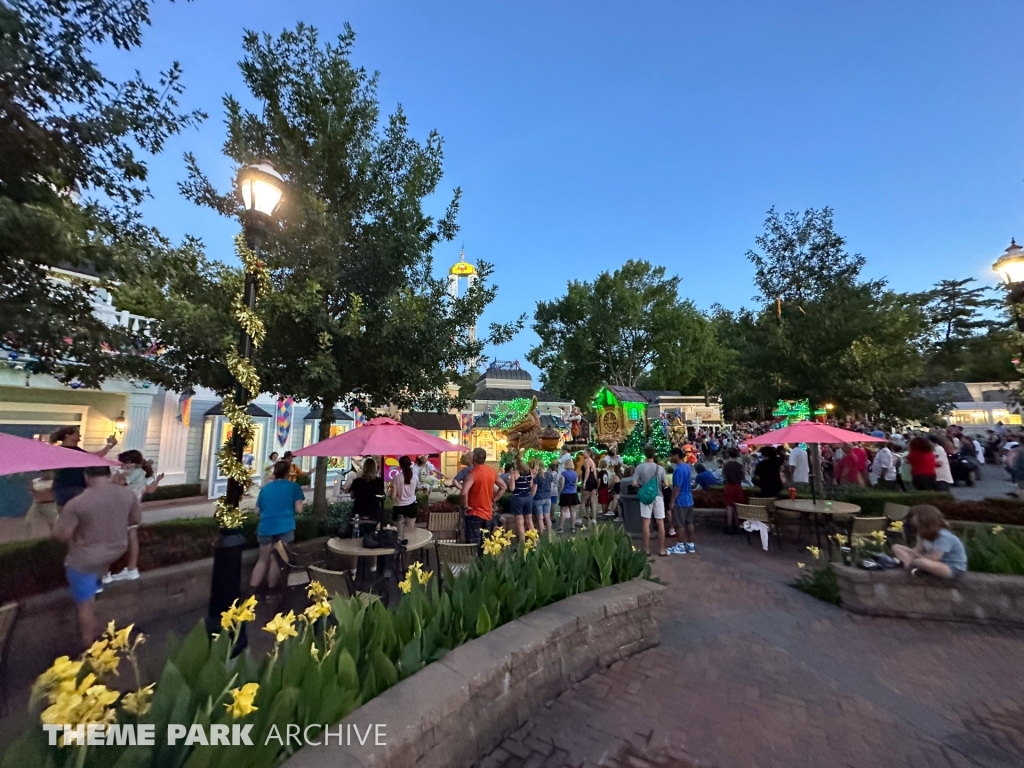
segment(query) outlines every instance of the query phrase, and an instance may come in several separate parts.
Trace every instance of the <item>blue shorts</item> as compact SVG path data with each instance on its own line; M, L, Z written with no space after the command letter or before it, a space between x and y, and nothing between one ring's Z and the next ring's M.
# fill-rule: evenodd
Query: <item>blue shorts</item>
M534 497L533 504L533 512L538 515L551 514L551 499L547 498L539 499Z
M529 496L513 496L510 501L510 512L514 515L530 515L533 511L533 497Z
M91 572L84 573L75 569L69 565L65 564L66 574L67 579L70 586L73 600L76 604L84 603L94 598L98 591L100 583L100 579L97 573Z
M264 546L272 545L279 541L286 543L291 543L294 539L294 530L280 534L266 535L257 535L257 540L259 545Z

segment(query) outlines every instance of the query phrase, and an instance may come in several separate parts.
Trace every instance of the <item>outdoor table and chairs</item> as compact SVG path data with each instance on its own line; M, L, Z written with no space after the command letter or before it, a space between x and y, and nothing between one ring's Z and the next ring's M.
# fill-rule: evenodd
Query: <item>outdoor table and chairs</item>
M861 506L845 502L826 500L794 499L779 499L774 502L775 509L793 512L810 516L814 523L817 545L821 547L821 533L823 521L826 532L826 542L831 556L831 541L828 537L837 530L836 520L852 517L861 511Z
M367 558L390 557L398 555L391 576L395 583L404 575L406 567L406 557L408 553L424 549L433 541L433 535L429 530L417 528L406 532L407 543L401 550L394 548L368 548L364 547L362 538L349 538L335 537L328 540L325 547L332 553L340 556L357 558L360 565L356 584L367 591L372 591L371 579ZM385 570L378 576L378 580L383 578L387 581L388 574Z

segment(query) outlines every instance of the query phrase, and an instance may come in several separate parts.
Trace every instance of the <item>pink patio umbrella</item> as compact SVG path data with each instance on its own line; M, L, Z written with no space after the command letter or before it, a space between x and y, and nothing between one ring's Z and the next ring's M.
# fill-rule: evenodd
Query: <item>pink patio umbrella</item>
M745 441L747 445L779 445L785 443L829 444L871 442L886 442L885 438L879 438L874 436L833 427L818 422L802 421L786 427L760 435Z
M811 446L810 455L811 464L814 469L814 478L818 479L818 474L820 467L820 444L854 443L867 442L886 442L886 439L829 426L819 422L801 421L786 427L757 436L746 441L746 445L772 445L805 443ZM812 500L816 500L816 482L811 482Z
M386 417L370 419L364 426L295 451L295 456L327 456L331 457L354 456L404 455L436 454L447 452L465 452L467 448L428 434Z
M118 466L116 463L90 453L72 450L31 439L0 433L0 475L71 468L81 468L97 466Z

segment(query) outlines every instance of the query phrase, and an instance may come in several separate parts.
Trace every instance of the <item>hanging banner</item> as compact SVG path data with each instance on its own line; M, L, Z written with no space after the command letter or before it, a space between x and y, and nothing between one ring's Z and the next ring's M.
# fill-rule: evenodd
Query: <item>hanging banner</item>
M191 396L186 394L181 394L178 398L176 420L186 428L190 427L190 414Z
M279 397L277 404L276 415L276 430L277 444L283 448L287 446L292 425L294 406L294 398L290 397Z
M462 445L465 447L471 447L470 440L470 434L477 414L469 413L463 413L460 415L461 429L461 435Z

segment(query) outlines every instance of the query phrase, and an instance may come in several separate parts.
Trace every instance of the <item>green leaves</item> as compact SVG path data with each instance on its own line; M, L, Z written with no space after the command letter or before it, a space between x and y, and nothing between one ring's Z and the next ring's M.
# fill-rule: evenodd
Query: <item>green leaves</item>
M200 621L180 644L174 639L167 643L168 657L156 683L151 710L138 721L156 724L155 746L90 753L86 766L105 764L100 758L109 758L119 768L227 768L270 768L285 759L297 747L278 742L276 735L286 736L288 726L335 723L361 705L466 641L571 594L650 574L644 554L633 550L630 536L609 525L569 539L541 539L532 551L510 549L477 560L455 578L448 572L440 587L435 576L425 588L417 582L392 611L378 601L334 598L330 617L275 646L275 651L256 662L249 650L229 659L230 634L221 633L211 641ZM167 744L168 724L251 725L252 746ZM17 768L30 765L54 768L67 762L69 753L47 745L42 730L32 726L9 748L0 767ZM236 701L234 691L256 683L255 697L243 705L244 691ZM122 722L135 718L122 711L118 714Z
M690 301L680 301L677 292L677 279L665 276L665 267L654 267L649 262L630 260L613 273L602 272L593 283L571 282L564 296L552 302L538 302L532 326L542 341L526 357L543 370L542 379L546 390L587 403L602 384L633 386L656 365L673 370L673 377L689 375L691 340L707 321Z

